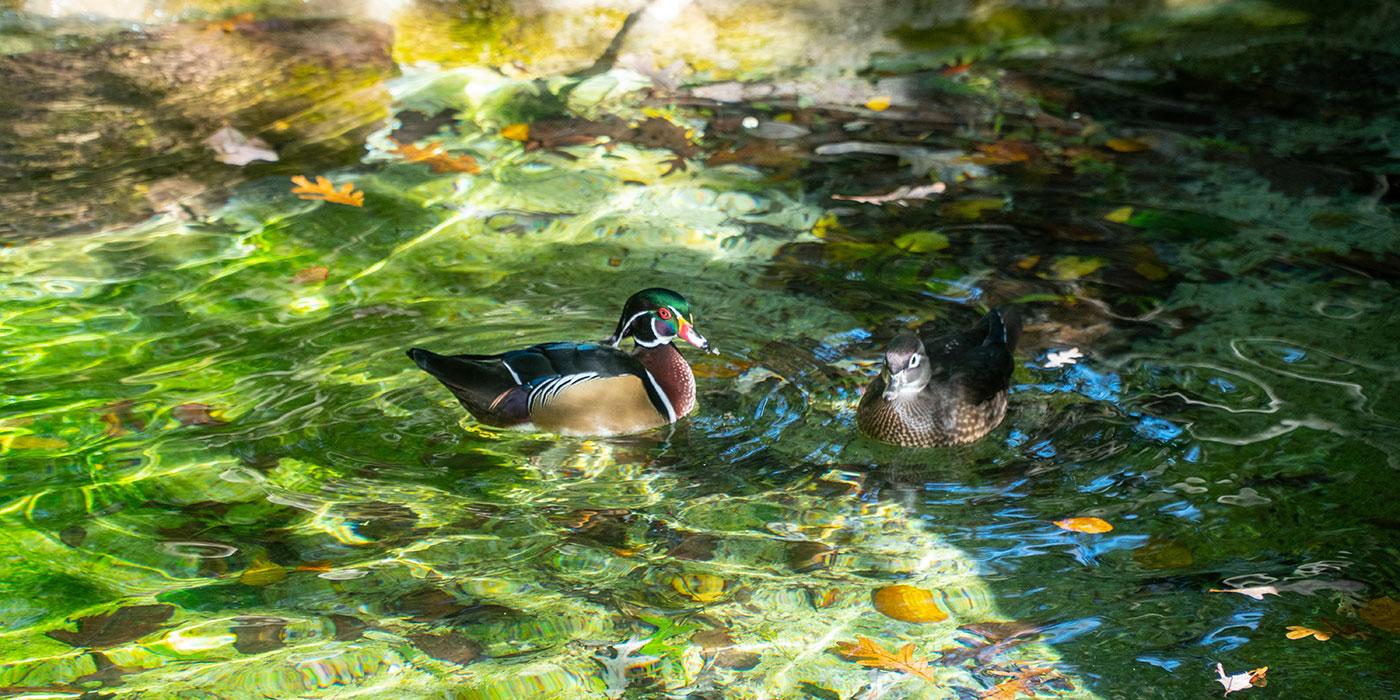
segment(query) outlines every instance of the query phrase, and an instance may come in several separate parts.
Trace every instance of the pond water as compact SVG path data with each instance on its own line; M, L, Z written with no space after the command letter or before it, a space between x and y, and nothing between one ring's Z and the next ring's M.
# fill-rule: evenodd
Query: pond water
M356 74L383 101L337 121L303 104L291 112L324 127L297 149L276 141L297 119L250 128L283 152L280 164L218 165L196 144L191 180L220 187L151 218L108 204L74 213L54 202L100 190L151 189L152 164L117 152L114 171L81 172L72 191L53 170L6 183L0 294L0 691L17 697L910 698L1199 698L1223 692L1216 675L1269 671L1244 697L1400 698L1400 507L1400 305L1397 227L1397 17L1393 7L1359 3L1342 16L1320 2L1139 4L1116 15L984 8L919 29L905 23L877 33L879 51L831 50L861 64L667 68L626 59L590 70L519 63L538 18L514 17L513 32L428 2L399 27L386 76ZM683 292L719 356L693 354L700 408L676 426L626 438L583 439L485 429L403 355L408 347L491 353L542 341L605 337L629 293L656 284ZM976 446L902 451L857 436L853 408L895 330L931 320L959 328L999 304L1026 318L1007 421ZM40 81L25 57L81 54L109 35L18 15L8 16L5 74ZM930 591L933 622L903 622L876 611L872 598L896 584ZM910 643L915 673L873 670L836 651L861 635L892 651ZM301 173L364 192L361 206L298 199L287 177ZM14 121L7 152L61 160L81 139L29 143ZM195 39L271 29L245 18L190 30ZM755 42L786 27L788 9L750 17ZM1086 534L1055 525L1066 518L1102 518L1113 530ZM132 109L170 106L136 90ZM36 200L63 222L37 222ZM160 183L183 160L160 160Z

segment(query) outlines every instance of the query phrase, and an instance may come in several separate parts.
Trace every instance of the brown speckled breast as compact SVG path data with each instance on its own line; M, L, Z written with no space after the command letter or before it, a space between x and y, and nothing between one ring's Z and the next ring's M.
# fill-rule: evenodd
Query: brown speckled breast
M696 391L693 372L680 352L669 343L656 348L639 347L635 355L647 370L654 376L669 400L678 420L692 412L696 402Z
M876 378L867 388L857 409L857 423L861 431L872 438L904 447L939 447L972 443L984 437L1003 421L1007 405L1007 393L1003 390L980 404L925 392L909 397L888 401L883 398L884 383L882 378Z

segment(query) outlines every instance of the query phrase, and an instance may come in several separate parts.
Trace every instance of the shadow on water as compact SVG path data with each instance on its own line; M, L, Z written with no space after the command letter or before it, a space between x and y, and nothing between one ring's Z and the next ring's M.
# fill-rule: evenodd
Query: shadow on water
M370 135L363 166L334 176L366 191L364 209L292 200L281 177L248 181L224 207L201 221L158 220L102 236L37 241L5 250L3 469L0 686L15 692L192 693L225 686L263 695L460 691L471 697L722 696L736 688L777 697L975 697L1021 674L1041 696L1173 699L1215 692L1214 663L1233 673L1265 665L1290 697L1395 696L1392 538L1397 435L1392 167L1380 125L1395 123L1383 50L1368 42L1341 58L1337 17L1309 4L1224 4L1193 10L1142 4L1105 30L1086 17L999 10L982 19L900 27L867 76L822 78L822 92L784 78L667 87L610 71L558 86L542 76L412 67L389 86L401 119ZM659 282L683 290L722 357L695 358L702 410L676 427L626 439L584 440L483 430L401 355L411 345L475 352L606 332L627 293ZM958 328L1003 303L1028 316L1008 419L983 443L953 450L897 451L856 436L852 411L883 344L898 328L932 320ZM938 684L866 670L830 652L859 633L930 659ZM929 589L943 622L914 624L873 612L871 593L900 582ZM480 174L435 173L395 152L390 135L474 155ZM1198 44L1248 29L1273 40L1206 52ZM937 182L934 196L871 203L851 200ZM1052 524L1067 517L1102 517L1112 532L1080 534ZM1322 630L1327 642L1285 637L1289 624ZM1059 367L1050 352L1083 350L1084 357ZM501 135L515 121L529 123L525 137ZM1082 51L1051 51L1067 35ZM1324 108L1336 124L1308 124Z

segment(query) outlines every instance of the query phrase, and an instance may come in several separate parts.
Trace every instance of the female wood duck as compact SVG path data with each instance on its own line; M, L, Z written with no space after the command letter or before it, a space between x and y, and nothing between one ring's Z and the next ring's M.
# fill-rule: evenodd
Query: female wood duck
M560 342L542 344L497 355L441 355L415 347L407 352L410 358L449 388L469 413L482 423L493 426L543 430L560 434L602 436L634 433L674 422L694 409L696 394L692 370L672 342L677 336L702 350L710 351L708 341L693 328L688 302L678 293L664 288L651 288L635 293L625 304L614 334L600 344ZM627 337L633 338L636 347L630 354L617 347Z
M1019 336L1020 322L1013 316L994 309L968 331L934 337L927 323L916 333L905 330L892 339L885 352L885 365L880 375L867 387L857 410L857 423L862 432L880 441L907 447L937 447L971 443L979 440L1000 424L1005 415L1008 389L1013 368L1012 354Z

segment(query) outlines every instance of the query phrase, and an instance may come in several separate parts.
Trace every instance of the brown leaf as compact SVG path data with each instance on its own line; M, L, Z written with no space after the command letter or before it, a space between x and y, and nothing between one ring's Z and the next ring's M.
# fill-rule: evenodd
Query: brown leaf
M77 619L78 631L60 629L48 631L47 636L74 647L99 648L108 648L138 639L157 630L174 615L175 606L163 604L126 606L111 612Z
M443 634L412 634L407 636L419 649L432 658L460 665L466 665L481 657L483 649L481 645L457 633L450 632Z
M932 683L937 683L937 678L926 660L913 660L914 644L906 644L897 652L890 652L868 637L857 635L857 642L838 642L838 653L864 666L886 670L903 672L916 676Z
M234 619L235 624L230 627L235 636L234 648L244 654L253 655L275 650L285 646L284 634L287 620L275 617L247 616Z
M329 270L326 266L313 266L299 271L294 274L292 281L298 284L309 284L323 282L328 278Z
M1391 632L1400 632L1400 603L1388 596L1384 596L1368 602L1359 609L1358 613L1363 620L1376 627Z
M220 425L227 423L219 415L219 411L206 404L200 403L187 403L176 406L172 411L173 417L183 425L189 426L193 425L204 426Z
M336 189L332 182L323 176L317 176L314 184L305 177L300 175L290 178L294 185L291 192L304 200L317 200L357 207L363 207L364 192L354 190L354 183L345 183L341 189Z

